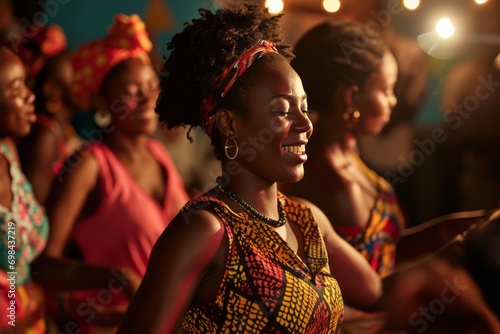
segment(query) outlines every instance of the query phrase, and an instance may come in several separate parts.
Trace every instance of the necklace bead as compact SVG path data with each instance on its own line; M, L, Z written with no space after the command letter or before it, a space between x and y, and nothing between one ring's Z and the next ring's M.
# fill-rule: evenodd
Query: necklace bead
M279 217L279 220L275 220L258 212L253 206L246 202L242 199L235 193L223 186L223 181L221 177L218 177L216 180L218 187L222 193L229 197L233 200L241 207L251 216L267 224L276 228L284 226L287 222L286 217L286 213L284 208L279 199L277 201Z

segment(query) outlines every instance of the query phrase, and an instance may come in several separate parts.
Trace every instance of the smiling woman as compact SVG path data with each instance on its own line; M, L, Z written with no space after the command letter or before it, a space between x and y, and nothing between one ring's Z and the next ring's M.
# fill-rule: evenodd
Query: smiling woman
M38 280L50 291L49 300L53 316L59 320L77 319L82 332L87 333L98 329L99 333L112 332L144 273L152 247L163 230L188 199L181 179L168 153L160 143L149 138L157 128L158 120L154 108L159 92L159 81L148 56L151 46L144 24L137 15L127 16L121 14L116 17L107 37L82 45L73 55L72 62L75 80L73 84L77 99L81 105L97 110L96 119L101 127L95 142L86 144L67 160L55 180L47 201L47 214L52 225L45 253L36 264ZM81 309L97 298L100 305L95 312ZM119 270L126 274L119 288L110 288L119 276Z
M299 77L290 65L291 47L283 43L280 27L281 15L272 15L266 10L252 4L242 4L231 8L212 11L200 9L201 18L195 19L169 42L170 56L165 63L165 69L169 74L163 82L157 109L160 119L170 127L185 125L202 127L210 137L221 161L223 177L218 179L218 186L188 203L170 224L156 243L143 281L129 308L119 329L119 333L175 333L179 332L200 333L339 333L344 300L361 308L370 306L381 294L380 282L376 274L359 254L336 234L322 212L304 200L287 198L277 190L277 182L296 182L303 177L303 165L307 158L306 145L313 130L308 115L306 95Z
M45 333L45 327L43 297L41 289L31 281L30 264L40 253L45 245L48 232L48 223L42 208L36 200L31 186L21 171L14 141L28 134L32 125L37 120L34 111L34 95L25 84L26 74L24 66L20 59L11 51L0 46L0 255L0 306L2 310L2 316L0 320L0 333Z

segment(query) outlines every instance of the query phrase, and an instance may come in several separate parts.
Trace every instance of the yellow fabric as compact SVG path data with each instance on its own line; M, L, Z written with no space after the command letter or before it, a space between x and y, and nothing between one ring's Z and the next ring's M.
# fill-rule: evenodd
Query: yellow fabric
M223 279L215 300L204 307L189 308L182 322L182 328L192 333L338 333L343 315L343 301L338 283L330 274L327 262L327 252L315 220L310 210L305 206L292 201L280 194L280 199L284 204L288 222L298 225L303 235L306 263L297 255L271 226L251 218L246 213L234 213L223 202L211 197L201 197L187 204L184 210L188 210L191 205L207 204L225 225L229 241L229 252Z

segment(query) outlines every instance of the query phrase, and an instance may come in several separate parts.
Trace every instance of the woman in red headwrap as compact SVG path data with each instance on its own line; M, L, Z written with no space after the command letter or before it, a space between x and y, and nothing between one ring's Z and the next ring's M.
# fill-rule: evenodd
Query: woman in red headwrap
M137 15L117 15L107 37L84 45L78 49L73 57L74 87L75 98L83 108L94 108L99 130L87 131L94 141L86 144L66 161L55 178L46 206L51 228L45 255L36 267L47 290L58 291L58 303L55 314L61 320L73 319L85 333L106 330L101 325L115 325L144 272L153 244L170 221L188 199L181 179L164 147L148 137L157 129L158 121L154 109L159 90L159 81L150 63L148 55L152 45L146 32L144 24ZM60 291L94 289L70 294ZM67 265L55 260L68 259Z

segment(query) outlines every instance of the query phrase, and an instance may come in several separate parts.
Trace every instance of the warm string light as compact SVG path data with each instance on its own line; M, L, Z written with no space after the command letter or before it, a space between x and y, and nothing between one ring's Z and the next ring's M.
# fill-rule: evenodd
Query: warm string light
M340 8L341 5L340 0L323 0L323 7L327 12L331 12L332 13L337 12Z
M454 35L455 30L454 26L450 19L446 18L442 18L437 22L436 27L436 32L441 38L445 39L449 38Z
M283 10L284 6L284 4L282 0L266 0L265 5L266 8L268 8L269 13L273 14L277 14L281 12Z
M420 0L404 0L403 3L404 7L409 10L413 10L417 9L420 5Z
M487 0L474 0L475 3L481 5L489 1Z

